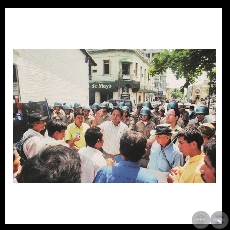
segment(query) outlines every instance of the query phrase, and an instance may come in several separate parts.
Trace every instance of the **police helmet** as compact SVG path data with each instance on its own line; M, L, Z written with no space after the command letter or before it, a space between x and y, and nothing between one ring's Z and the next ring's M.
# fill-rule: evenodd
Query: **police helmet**
M175 101L170 101L172 102L168 103L167 108L167 110L172 109L178 109L178 103Z
M150 115L150 109L146 107L143 107L140 112L141 115Z
M118 106L121 110L124 105L125 107L125 102L123 101L122 101L118 103L117 108Z
M200 114L209 115L209 111L208 107L204 106L199 106L196 110L196 114Z
M82 106L80 104L76 102L75 104L74 102L74 108L76 109Z
M102 102L99 107L102 108L108 108L108 104L106 102Z
M99 109L99 105L96 103L95 102L92 106L92 109Z
M150 102L149 101L145 101L142 106L144 107L148 107L149 109L153 109Z
M63 106L63 110L71 110L72 108L72 106L70 104L66 104Z
M61 108L62 104L61 102L56 102L55 101L54 106L60 106Z
M91 110L89 106L83 106L82 110L89 110L90 111Z
M130 112L130 110L128 106L123 106L122 109L124 111Z

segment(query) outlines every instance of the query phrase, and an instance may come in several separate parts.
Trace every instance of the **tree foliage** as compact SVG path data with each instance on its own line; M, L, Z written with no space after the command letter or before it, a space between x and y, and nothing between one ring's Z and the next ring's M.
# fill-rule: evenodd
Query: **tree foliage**
M206 72L210 83L210 95L216 93L216 49L173 49L171 50L164 50L162 53L154 55L151 66L148 70L148 73L152 76L159 75L165 72L169 68L171 69L176 78L176 79L185 78L185 84L180 88L181 92L184 92L184 88L188 88L189 85L194 83L197 78L203 74L203 72Z
M175 88L171 90L170 93L172 97L172 98L177 99L182 99L183 97L183 93L178 90L180 89Z

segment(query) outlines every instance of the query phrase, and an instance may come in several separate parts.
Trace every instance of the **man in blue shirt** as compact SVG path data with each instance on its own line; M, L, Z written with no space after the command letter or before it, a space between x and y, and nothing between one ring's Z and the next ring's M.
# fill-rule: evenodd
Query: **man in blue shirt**
M122 159L117 166L105 166L99 170L95 178L94 179L93 183L158 183L158 181L154 175L146 170L140 167L139 161L146 153L146 149L145 151L147 140L141 133L132 130L128 132L125 132L122 136L120 140L120 152Z
M171 140L172 130L169 124L161 124L156 126L156 131L155 133L156 139L152 145L150 151L149 162L147 168L149 169L158 171L163 172L170 172L171 168L175 167L176 166L183 166L184 164L183 155L179 150L179 149L176 144L174 144Z

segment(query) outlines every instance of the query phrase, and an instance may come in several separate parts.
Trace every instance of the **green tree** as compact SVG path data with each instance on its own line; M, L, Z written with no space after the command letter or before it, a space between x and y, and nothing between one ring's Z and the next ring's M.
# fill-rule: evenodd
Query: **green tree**
M180 91L178 88L173 88L175 89L170 90L170 95L171 93L172 98L177 99L182 99L183 97L183 93L181 92Z
M216 49L173 49L171 50L164 50L162 53L154 55L151 66L148 70L148 73L152 76L158 75L163 73L169 68L171 69L176 78L176 79L185 78L185 83L180 89L181 92L184 92L184 89L195 82L195 80L205 72L207 73L207 77L209 81L210 88L209 95L216 94Z

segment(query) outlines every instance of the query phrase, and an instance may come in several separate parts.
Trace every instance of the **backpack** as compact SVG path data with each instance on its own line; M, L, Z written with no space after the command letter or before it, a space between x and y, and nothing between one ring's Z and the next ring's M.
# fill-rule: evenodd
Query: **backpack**
M30 138L34 136L35 135L29 135L27 138L23 139L23 137L20 139L21 140L13 144L14 148L15 149L16 149L20 157L21 157L20 162L21 166L23 166L25 162L27 159L27 158L23 150L23 146L24 142L28 140Z

